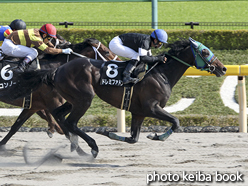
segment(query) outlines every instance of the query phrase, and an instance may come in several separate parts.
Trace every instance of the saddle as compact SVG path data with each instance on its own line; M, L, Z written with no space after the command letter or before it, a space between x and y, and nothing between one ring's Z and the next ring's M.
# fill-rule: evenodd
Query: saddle
M100 72L101 76L100 81L100 85L107 86L105 85L116 86L122 86L129 87L134 85L133 83L127 84L124 85L122 80L123 78L123 72L125 69L128 63L128 60L127 62L117 61L107 61L103 63ZM131 75L131 77L136 78L138 78L140 82L143 78L147 69L147 65L145 63L141 62L139 62L139 63Z

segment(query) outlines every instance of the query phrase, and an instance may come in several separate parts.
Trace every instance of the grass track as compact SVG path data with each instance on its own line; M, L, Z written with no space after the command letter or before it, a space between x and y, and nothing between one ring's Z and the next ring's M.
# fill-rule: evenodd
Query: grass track
M53 22L67 21L78 22L148 22L152 21L151 2L118 2L114 3L110 3L0 3L1 7L0 14L4 15L8 12L7 16L1 16L1 21L11 21L18 18L28 22L38 22L42 21ZM247 22L248 12L248 1L196 1L192 2L158 2L158 22L186 22L190 21L201 22Z

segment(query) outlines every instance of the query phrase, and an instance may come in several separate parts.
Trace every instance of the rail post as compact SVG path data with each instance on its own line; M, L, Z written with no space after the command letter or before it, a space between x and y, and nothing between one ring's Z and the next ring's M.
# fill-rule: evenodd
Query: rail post
M66 22L59 22L59 25L65 25L65 28L68 28L68 25L73 25L74 23L73 22L69 22L65 21Z
M118 132L122 132L124 133L126 132L125 121L125 110L117 109L117 130Z
M245 80L245 76L238 76L238 91L239 107L239 132L246 133L247 133L247 114L246 110L247 106L246 99L246 93Z
M186 22L185 25L190 25L191 29L194 29L194 25L199 25L199 22Z
M158 5L157 1L159 0L152 0L152 27L153 29L157 29L158 27Z

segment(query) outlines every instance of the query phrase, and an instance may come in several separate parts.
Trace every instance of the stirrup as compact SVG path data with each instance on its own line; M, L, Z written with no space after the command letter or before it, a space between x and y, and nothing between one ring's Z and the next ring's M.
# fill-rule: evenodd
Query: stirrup
M20 72L24 72L25 71L25 67L24 69L22 65L21 65L19 66L15 69L15 71Z

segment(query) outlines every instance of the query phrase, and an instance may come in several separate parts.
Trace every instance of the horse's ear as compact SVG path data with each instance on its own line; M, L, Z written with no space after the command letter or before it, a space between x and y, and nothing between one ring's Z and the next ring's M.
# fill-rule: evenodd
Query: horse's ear
M189 40L193 47L196 48L198 47L198 45L195 40L190 37L189 36Z
M100 41L94 38L89 38L85 40L88 44L95 47L95 48L99 48L98 47Z

